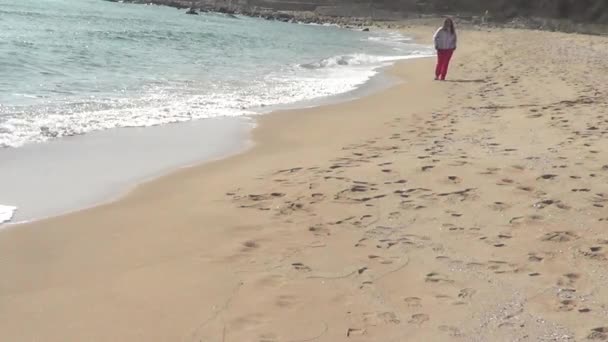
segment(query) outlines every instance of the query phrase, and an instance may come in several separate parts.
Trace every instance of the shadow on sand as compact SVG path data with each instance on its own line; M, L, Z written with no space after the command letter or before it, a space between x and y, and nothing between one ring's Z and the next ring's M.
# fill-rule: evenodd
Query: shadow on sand
M463 83L484 83L487 81L484 79L448 79L444 81L446 82Z

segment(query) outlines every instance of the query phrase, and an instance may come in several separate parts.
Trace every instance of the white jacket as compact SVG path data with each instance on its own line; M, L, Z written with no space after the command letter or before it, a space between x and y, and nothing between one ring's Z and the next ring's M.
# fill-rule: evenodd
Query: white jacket
M447 49L456 49L457 43L457 35L451 33L447 30L442 27L438 29L434 35L434 40L435 48L440 50Z

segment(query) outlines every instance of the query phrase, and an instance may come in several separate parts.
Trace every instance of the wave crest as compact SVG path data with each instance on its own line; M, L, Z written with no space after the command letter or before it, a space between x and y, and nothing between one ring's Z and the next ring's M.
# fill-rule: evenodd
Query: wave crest
M13 215L17 208L13 206L10 206L0 205L0 224L10 221L12 219Z
M308 69L319 69L346 66L353 66L364 65L362 66L376 65L380 66L388 62L393 62L402 59L411 58L411 56L379 56L363 54L353 54L349 55L342 55L325 58L315 62L302 64L298 66Z

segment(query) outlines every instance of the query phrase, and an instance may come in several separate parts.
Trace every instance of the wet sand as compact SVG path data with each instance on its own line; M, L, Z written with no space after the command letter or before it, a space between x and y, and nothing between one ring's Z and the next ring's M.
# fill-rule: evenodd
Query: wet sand
M227 117L147 127L118 128L81 135L61 138L45 143L36 143L16 148L0 149L0 204L18 207L9 224L27 222L60 215L87 208L120 198L137 184L158 177L185 166L197 165L203 162L219 159L245 150L248 145L248 134L254 124L253 119L242 117ZM7 228L8 223L0 228Z
M433 82L431 59L402 62L389 71L405 83L355 101L263 116L253 134L257 145L244 154L202 166L185 169L143 185L122 200L85 211L0 231L0 338L9 341L419 341L608 340L608 169L607 38L499 29L461 32L449 82ZM409 27L408 32L432 34L431 27Z

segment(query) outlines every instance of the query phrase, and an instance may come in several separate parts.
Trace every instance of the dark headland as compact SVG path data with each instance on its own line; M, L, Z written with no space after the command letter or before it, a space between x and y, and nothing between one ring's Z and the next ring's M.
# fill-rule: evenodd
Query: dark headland
M380 21L396 21L433 15L451 15L462 21L467 21L477 24L498 24L502 26L510 26L569 32L598 33L608 32L603 26L608 24L608 1L604 0L428 0L293 0L286 1L272 0L125 0L125 2L156 4L205 12L209 11L260 17L273 20L313 23L333 23L359 26Z

